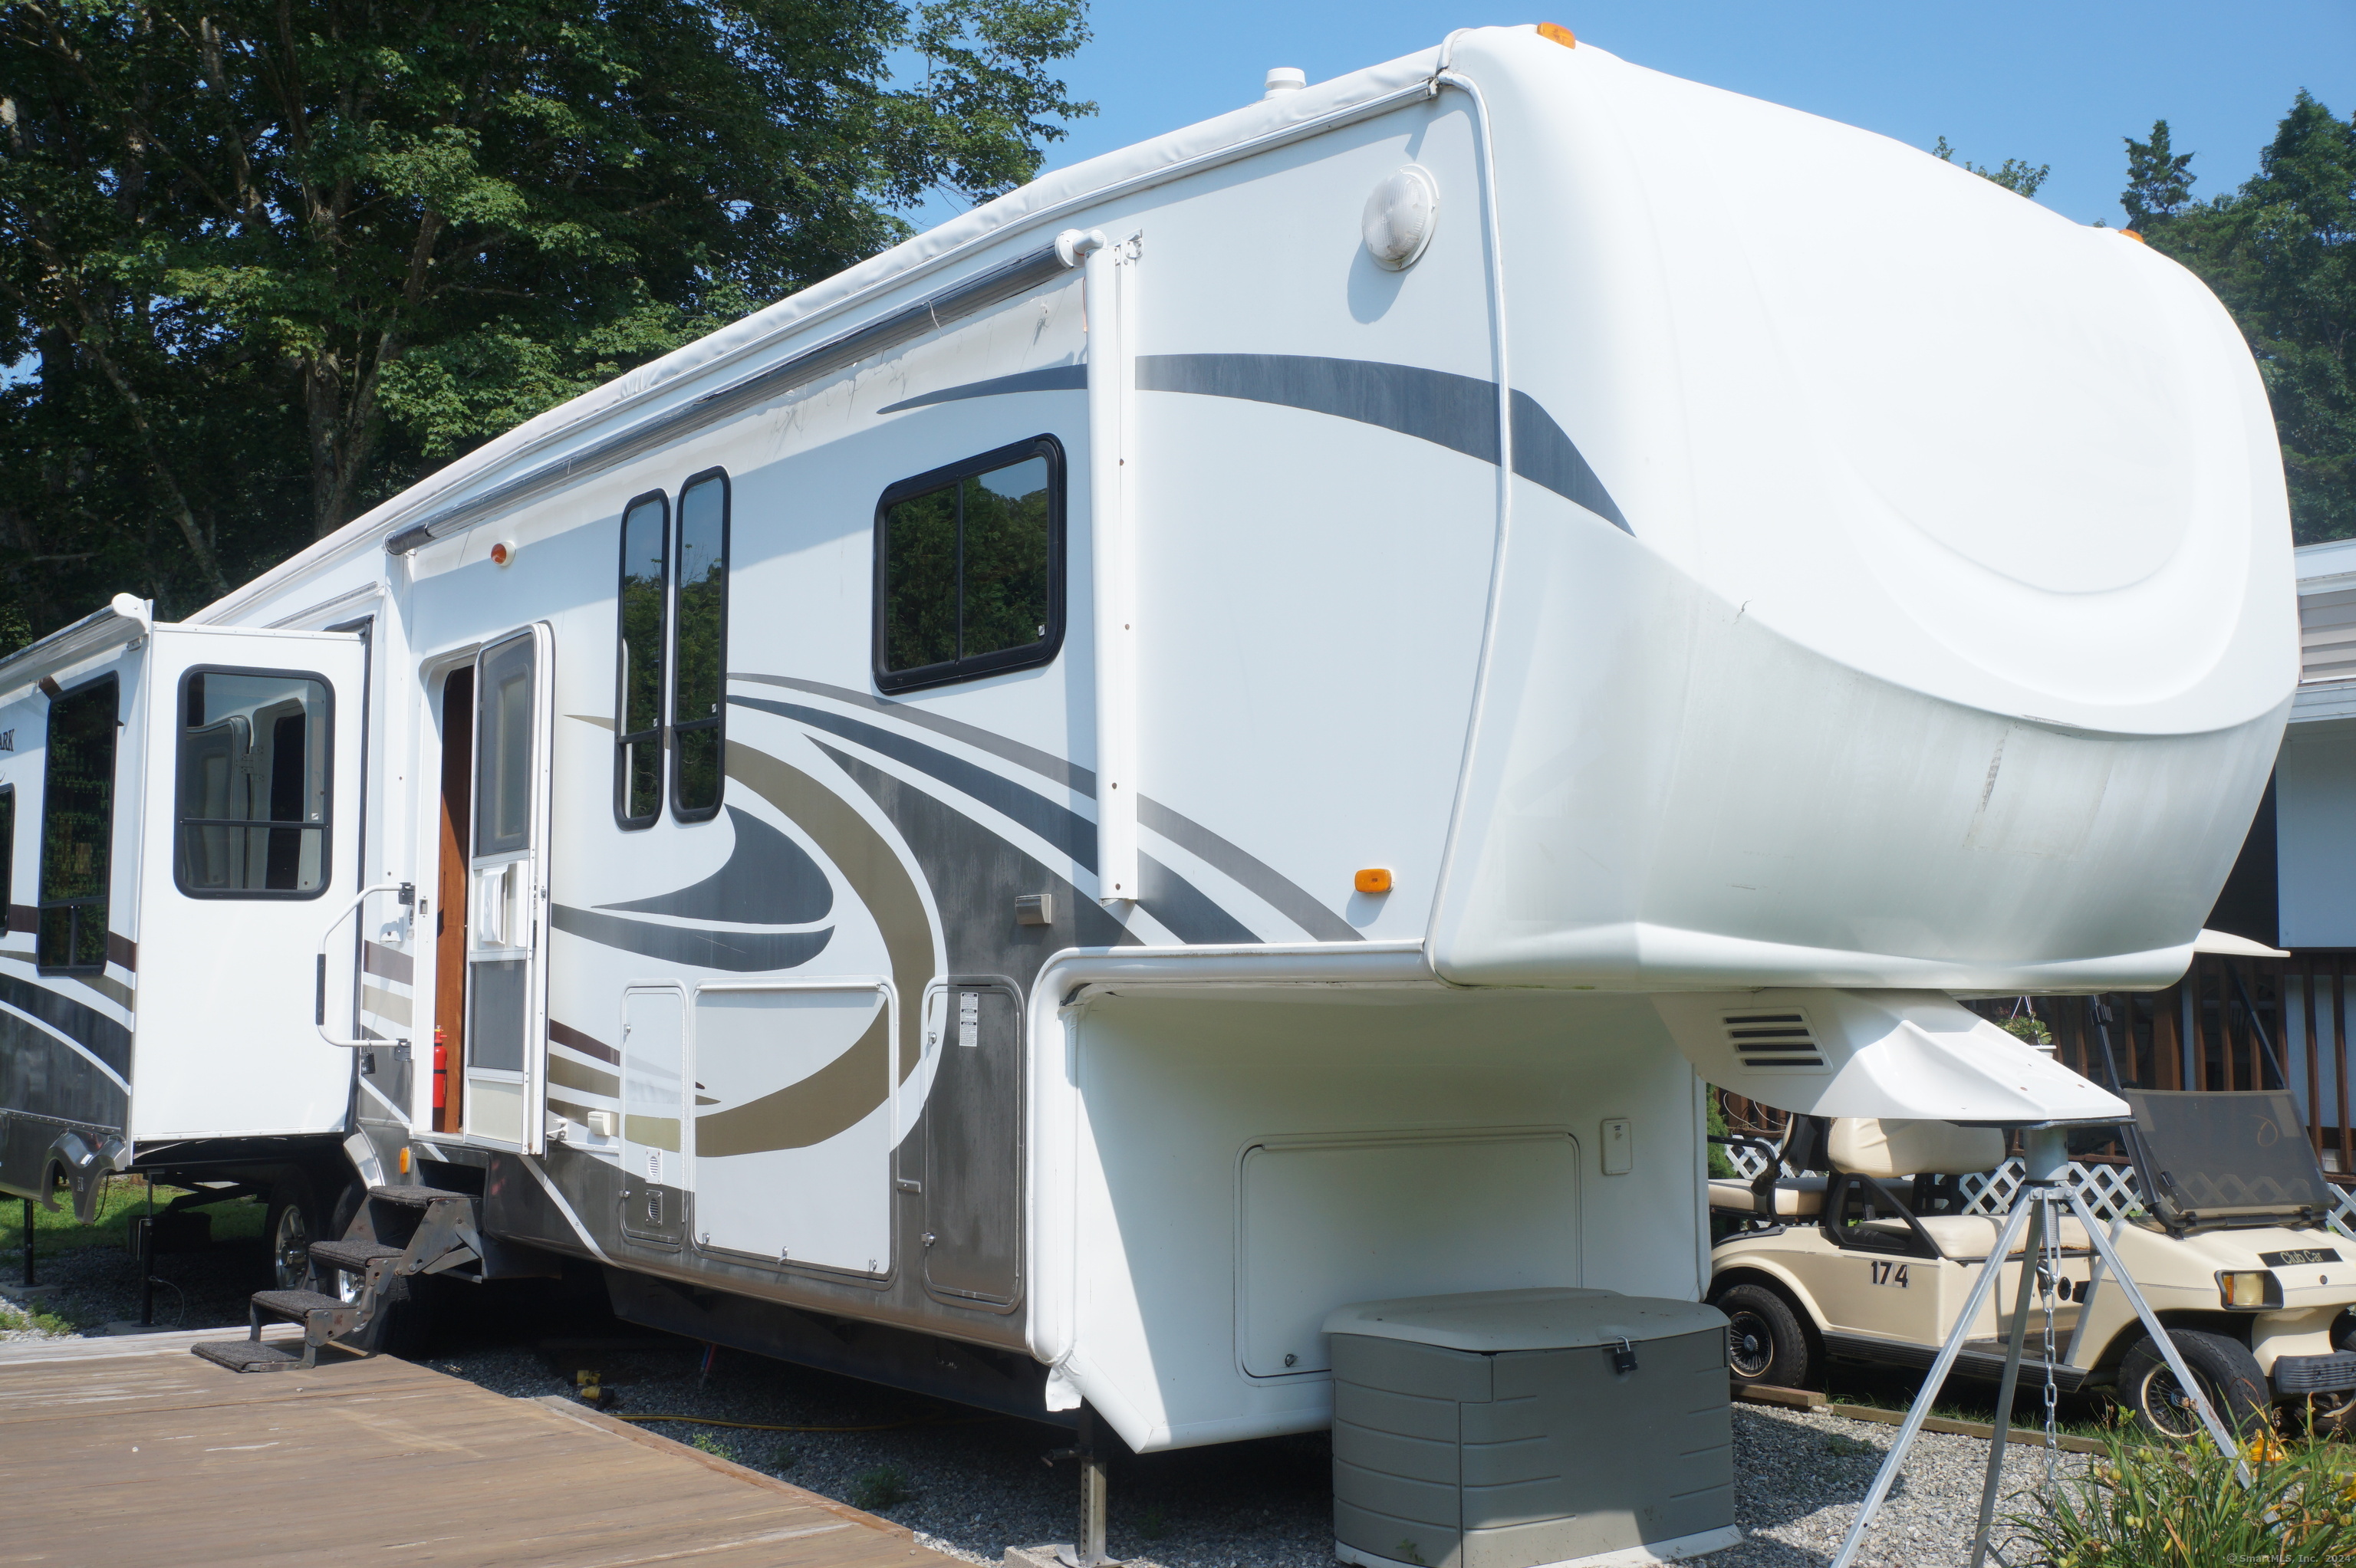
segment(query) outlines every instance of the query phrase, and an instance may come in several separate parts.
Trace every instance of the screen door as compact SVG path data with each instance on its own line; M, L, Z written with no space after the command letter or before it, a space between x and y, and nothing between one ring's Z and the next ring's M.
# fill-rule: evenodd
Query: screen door
M539 1102L544 1079L549 768L551 719L549 633L535 625L483 647L476 660L473 798L469 844L466 1119L469 1136L538 1151L544 1146L544 1116Z

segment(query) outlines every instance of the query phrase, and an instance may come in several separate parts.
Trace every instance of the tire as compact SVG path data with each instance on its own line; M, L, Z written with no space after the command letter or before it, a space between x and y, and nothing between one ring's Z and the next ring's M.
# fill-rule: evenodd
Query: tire
M308 1176L300 1169L288 1169L281 1175L272 1189L263 1234L269 1245L273 1288L283 1290L307 1289L311 1268L308 1249L310 1242L326 1238L314 1186Z
M2272 1403L2268 1384L2248 1348L2236 1339L2211 1331L2177 1328L2169 1334L2199 1388L2231 1431L2243 1434L2264 1430L2271 1425ZM2175 1443L2198 1439L2206 1428L2154 1342L2147 1335L2128 1349L2120 1369L2116 1397L2132 1418L2146 1431Z
M1781 1292L1762 1284L1741 1283L1717 1293L1709 1302L1729 1317L1729 1364L1731 1380L1738 1386L1804 1387L1815 1370L1807 1335L1795 1308Z

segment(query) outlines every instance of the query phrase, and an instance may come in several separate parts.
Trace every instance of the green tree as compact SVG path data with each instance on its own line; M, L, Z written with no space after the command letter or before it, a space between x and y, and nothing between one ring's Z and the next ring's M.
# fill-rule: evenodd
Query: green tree
M1064 119L1087 112L1049 70L1086 38L1081 0L481 0L458 7L418 0L10 0L0 19L0 364L16 367L0 388L0 567L35 633L125 587L188 610L519 421L895 241L909 232L899 214L937 190L979 200L1030 178ZM895 83L893 62L916 59L922 77Z
M2239 324L2257 360L2275 414L2290 496L2295 538L2302 543L2356 536L2356 125L2340 120L2302 91L2261 157L2259 172L2237 191L2205 203L2189 202L2188 155L2171 153L2159 123L2150 144L2129 143L2129 186L2121 199L2146 241L2190 268L2216 293Z
M2050 164L2032 167L2020 159L2009 158L1994 170L1965 161L1959 165L2025 197L2033 198L2050 173ZM1933 155L1944 161L1954 161L1955 149L1941 135L1933 150Z
M2169 123L2163 119L2155 122L2147 144L2123 137L2128 152L2127 187L2120 198L2131 229L2140 230L2156 220L2175 217L2189 201L2190 187L2198 179L2188 171L2194 154L2173 155Z

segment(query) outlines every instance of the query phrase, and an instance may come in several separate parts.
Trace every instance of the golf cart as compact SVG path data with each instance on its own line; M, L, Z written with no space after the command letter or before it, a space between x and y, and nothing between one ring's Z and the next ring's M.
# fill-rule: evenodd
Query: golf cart
M2140 1205L2110 1223L2112 1244L2217 1411L2237 1427L2286 1405L2321 1428L2356 1428L2356 1247L2328 1226L2334 1198L2287 1093L2170 1093L2126 1089L2134 1121L2123 1128ZM1928 1369L1949 1334L1977 1270L1998 1238L2000 1217L1967 1212L1957 1178L1996 1169L2007 1154L2001 1132L1943 1122L1793 1115L1782 1145L1740 1137L1769 1157L1758 1179L1708 1182L1715 1244L1708 1299L1730 1318L1730 1364L1736 1383L1806 1387L1832 1360ZM2039 1263L2022 1376L2045 1379L2047 1308L2051 1307L2051 1376L2062 1391L2109 1385L2121 1403L2158 1434L2188 1439L2199 1429L2192 1407L2118 1288L2105 1285L2080 1221L2062 1221L2058 1270ZM2017 1245L1954 1366L1957 1372L1993 1380L2002 1367L2022 1260ZM1830 1174L1783 1178L1784 1168Z

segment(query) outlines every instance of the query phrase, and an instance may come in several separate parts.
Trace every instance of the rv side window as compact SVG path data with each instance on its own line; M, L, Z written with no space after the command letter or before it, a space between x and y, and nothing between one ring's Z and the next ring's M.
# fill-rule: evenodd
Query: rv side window
M660 811L662 785L662 704L668 591L669 507L663 493L656 492L630 502L622 522L618 599L616 789L616 816L623 828L650 827Z
M1052 437L1042 436L896 484L880 499L877 517L874 668L880 690L901 691L1047 663L1055 656L1063 635L1064 562L1064 481L1062 448Z
M721 801L724 744L726 616L730 485L723 471L712 470L691 478L681 488L679 501L677 620L671 714L674 775L672 803L674 816L688 823L715 816Z
M48 713L46 746L37 959L41 969L102 969L107 960L109 876L118 719L118 680L111 675L53 699Z
M332 715L330 688L321 677L305 672L198 668L181 679L174 876L180 891L194 898L316 898L327 880Z

